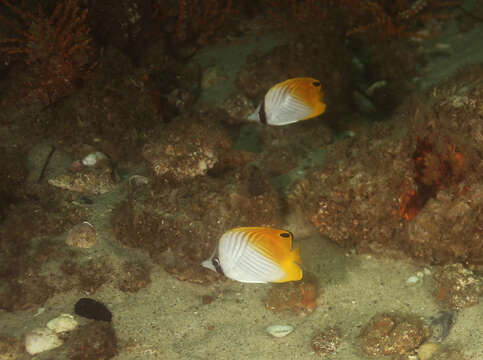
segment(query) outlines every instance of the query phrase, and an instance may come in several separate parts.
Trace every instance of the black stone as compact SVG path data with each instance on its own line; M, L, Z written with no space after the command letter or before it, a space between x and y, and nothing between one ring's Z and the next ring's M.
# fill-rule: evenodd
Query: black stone
M93 299L89 298L80 298L75 305L74 312L78 315L90 319L98 320L102 321L111 322L112 314L104 304Z

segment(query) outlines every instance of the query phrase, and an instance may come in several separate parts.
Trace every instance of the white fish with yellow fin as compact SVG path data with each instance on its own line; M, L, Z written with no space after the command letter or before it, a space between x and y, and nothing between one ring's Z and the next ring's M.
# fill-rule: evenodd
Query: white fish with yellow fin
M255 111L248 119L260 122L269 125L281 126L316 117L324 112L326 108L324 101L324 95L320 81L309 77L299 77L286 80L275 85L270 88L262 101Z
M303 275L302 264L298 248L293 249L293 236L291 232L279 229L264 227L241 227L230 230L222 235L212 256L201 264L205 267L222 274L229 278L240 282L251 283L265 283L272 282L277 283L301 280Z

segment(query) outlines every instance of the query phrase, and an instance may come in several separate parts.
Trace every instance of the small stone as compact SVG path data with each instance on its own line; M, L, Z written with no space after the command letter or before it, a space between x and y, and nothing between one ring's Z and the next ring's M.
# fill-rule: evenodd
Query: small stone
M410 284L414 284L418 282L419 281L419 277L415 275L412 276L411 276L407 279L407 283Z
M91 248L96 242L96 232L94 228L91 224L87 222L83 222L74 226L69 232L66 241L67 245L76 247L81 248Z
M311 341L311 346L317 355L323 356L331 354L337 351L341 341L341 334L339 329L335 328L328 328L321 332L320 332L313 337Z
M28 332L25 336L25 347L27 351L30 355L33 355L56 348L62 345L63 341L59 338L54 331L48 328L38 328Z
M278 338L284 337L290 334L294 329L294 327L290 325L272 325L267 327L267 332L271 335Z
M101 161L108 160L108 158L104 153L100 152L94 152L89 154L82 159L82 164L85 166L93 166L97 164Z
M417 350L417 352L419 360L427 360L431 359L438 349L439 349L440 345L435 343L423 343Z
M266 308L276 313L279 312L289 311L295 314L308 314L313 312L317 306L317 301L319 294L319 290L317 286L317 279L313 274L306 272L302 281L296 282L289 282L281 284L277 284L271 288L269 296L265 302Z
M110 322L112 318L112 314L104 304L93 299L87 298L81 298L75 305L75 313L80 316L90 319L99 320Z
M47 323L47 327L52 330L56 333L61 333L70 331L74 330L77 326L78 324L77 322L72 315L68 314L61 314L60 316L51 320Z
M139 175L134 175L130 177L128 182L131 187L138 187L149 184L149 178L145 176Z

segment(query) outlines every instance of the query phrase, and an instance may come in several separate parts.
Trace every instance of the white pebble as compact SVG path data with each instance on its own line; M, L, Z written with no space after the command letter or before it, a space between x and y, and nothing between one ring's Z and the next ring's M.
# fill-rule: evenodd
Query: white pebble
M415 275L412 276L411 276L407 279L407 283L410 284L414 284L418 282L419 281L419 277Z
M271 335L278 338L287 336L288 335L294 330L294 327L290 325L272 325L267 327L267 332Z
M107 156L101 152L95 152L89 154L85 157L82 160L83 165L88 166L92 166L99 162L99 161L107 159Z
M48 328L38 328L28 332L25 336L25 347L27 352L31 355L33 355L56 348L62 345L63 341L59 338L57 336L54 331Z
M51 320L47 323L47 327L52 330L56 333L60 333L64 332L71 331L76 328L78 324L73 315L67 314L61 314L60 316Z

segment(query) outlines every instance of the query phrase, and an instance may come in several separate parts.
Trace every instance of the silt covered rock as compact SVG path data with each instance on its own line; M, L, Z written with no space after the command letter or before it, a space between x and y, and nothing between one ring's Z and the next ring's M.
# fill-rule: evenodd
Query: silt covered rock
M167 178L178 182L198 176L203 176L219 162L221 155L231 147L231 141L219 128L214 125L205 125L194 123L186 124L179 121L165 129L165 135L160 137L153 143L148 144L144 147L143 154L144 158L150 163L153 171L156 176Z

